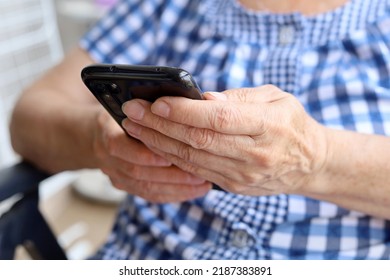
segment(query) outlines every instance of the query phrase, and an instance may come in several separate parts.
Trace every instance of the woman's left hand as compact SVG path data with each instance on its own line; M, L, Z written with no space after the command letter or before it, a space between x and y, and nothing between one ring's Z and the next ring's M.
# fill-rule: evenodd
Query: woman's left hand
M248 88L229 90L222 93L205 93L206 100L195 100L179 97L162 97L152 104L140 99L129 101L123 107L123 111L129 117L122 122L125 130L132 136L140 140L151 149L182 169L216 184L230 192L247 195L268 195L284 193L302 194L306 192L310 181L325 166L327 155L326 129L309 116L296 98L271 85L266 85L256 88Z

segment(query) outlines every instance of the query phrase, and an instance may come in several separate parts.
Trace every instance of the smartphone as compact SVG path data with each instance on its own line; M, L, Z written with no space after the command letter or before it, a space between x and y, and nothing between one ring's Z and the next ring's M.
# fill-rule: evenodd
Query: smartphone
M81 78L85 85L116 121L121 126L122 119L126 118L122 111L122 104L127 101L136 98L143 99L152 102L163 96L180 96L199 100L203 99L201 90L193 78L190 73L180 68L161 66L118 65L116 64L94 64L83 68L81 74ZM223 191L218 185L213 184L213 189Z
M118 65L108 64L94 64L84 68L81 73L81 77L84 83L95 97L105 108L116 121L119 125L125 117L121 108L123 103L134 98L140 98L152 102L163 96L181 96L193 99L202 99L202 92L190 73L180 68L161 66Z

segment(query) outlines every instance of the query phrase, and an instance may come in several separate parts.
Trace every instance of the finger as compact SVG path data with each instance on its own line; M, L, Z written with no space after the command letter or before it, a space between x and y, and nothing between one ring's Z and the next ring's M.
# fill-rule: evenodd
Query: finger
M256 133L266 125L268 119L273 116L269 114L270 108L291 96L272 85L268 85L256 88L245 88L230 90L220 93L206 93L205 98L210 100L194 100L178 97L162 97L152 104L151 109L153 113L169 120L196 127L211 129L220 132L232 134L246 134L250 135Z
M262 194L266 195L270 195L274 189L269 189L263 186L274 180L267 170L267 166L261 167L258 165L254 166L253 164L247 165L249 160L243 159L237 160L215 155L199 150L180 142L176 142L171 139L162 137L161 145L164 151L157 152L181 169L195 175L215 183L228 190L235 193L246 194L254 194L256 189L262 189ZM258 159L259 163L262 160Z
M130 135L140 140L148 146L163 147L167 145L167 143L161 143L159 134L154 133L153 131L158 131L159 133L187 144L196 149L206 151L213 154L239 160L246 157L250 150L255 144L255 140L251 137L246 135L235 135L223 134L207 129L191 127L189 126L164 120L152 114L146 112L142 122L143 126L127 119L123 120L123 126ZM149 127L153 130L148 130Z
M107 145L111 155L119 158L130 163L147 166L169 166L172 164L165 159L149 150L144 144L139 141L135 139L130 137L124 133L116 137L109 139Z
M226 101L228 100L228 96L225 93L221 92L206 92L203 94L203 98L207 100L213 100Z
M149 150L139 141L126 135L120 127L106 111L101 111L97 118L98 128L95 132L93 144L93 149L95 150L98 157L102 162L100 163L104 166L109 159L113 157L119 158L132 163L150 166L150 165L159 166L168 166L171 164L164 159Z
M206 100L196 100L180 97L164 97L160 98L150 106L150 102L138 99L127 102L123 105L123 112L131 119L138 120L142 120L146 108L150 108L153 113L164 118L180 123L196 127L213 129L220 132L234 134L252 134L253 130L256 132L263 127L268 117L269 105L273 105L277 102L292 96L271 85L267 85L257 88L245 88L229 90L222 93L217 93L209 92L204 94Z
M205 195L211 188L211 183L207 182L200 185L180 185L164 184L152 182L144 181L139 181L135 180L127 182L122 182L111 179L112 183L114 186L131 194L139 196L151 202L156 203L162 203L181 202L197 198Z
M126 161L117 159L110 162L110 167L105 168L104 173L111 177L120 178L120 180L124 182L128 180L148 181L160 183L179 184L189 184L193 185L202 184L206 181L205 180L191 174L182 170L175 166L163 167L154 167L142 166L138 165L130 164Z
M203 95L205 99L210 100L228 101L235 102L253 103L254 102L265 103L269 103L274 102L285 96L286 93L276 87L272 85L264 85L259 87L253 88L243 88L231 89L221 92L205 92Z
M135 179L139 181L148 181L161 183L178 184L189 184L194 185L203 184L205 181L205 179L200 178L182 170L175 166L165 167L149 167L133 166L129 168L123 168L119 171L122 178L130 178Z
M161 155L165 158L168 154L173 155L192 165L190 166L205 166L209 169L220 174L226 174L226 170L230 170L228 176L235 173L237 166L241 166L245 162L246 158L238 155L240 154L236 149L231 148L226 151L220 150L221 155L217 155L191 146L166 136L152 129L150 129L128 121L124 123L125 127L136 126L135 130L139 130L139 134L137 136L140 140L145 142L152 150L159 150ZM225 155L231 151L235 151L230 153L236 153L237 157L235 158L229 158ZM194 170L183 169L193 174L200 175ZM134 130L131 128L130 133ZM183 168L183 165L178 167Z
M175 122L195 127L210 129L221 133L230 134L241 134L248 135L257 134L259 130L264 126L264 118L263 113L266 109L257 104L250 104L211 100L207 101L203 100L194 100L178 97L164 97L156 101L151 107L151 111L158 116L162 117Z
M176 165L183 169L189 172L193 172L213 183L217 184L220 187L226 191L242 195L251 195L255 196L264 195L274 195L277 193L273 189L268 187L269 180L263 179L264 185L262 183L256 184L247 184L243 183L242 177L238 176L234 171L234 169L226 170L222 173L215 172L208 168L200 166L195 166L185 161L180 158L173 155L166 155L166 157Z

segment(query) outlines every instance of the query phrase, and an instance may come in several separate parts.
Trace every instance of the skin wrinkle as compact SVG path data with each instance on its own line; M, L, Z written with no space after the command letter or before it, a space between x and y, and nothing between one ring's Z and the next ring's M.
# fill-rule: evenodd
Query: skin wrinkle
M244 119L241 114L240 111L233 108L222 106L218 106L215 112L208 112L210 113L209 118L210 125L212 130L218 131L229 130L233 127L238 123L243 123Z
M208 176L206 175L207 171L206 167L207 169L208 165L206 164L202 165L198 165L187 162L180 158L172 154L165 154L165 157L170 160L175 164L179 166L184 170L192 174L197 174L199 173L205 175L204 177L207 178ZM228 176L231 174L226 174L226 172L221 173L217 171L216 174L218 175L219 179L215 180L214 183L216 183L220 186L227 186L226 180L227 181L231 182L233 180Z
M184 160L188 156L178 157L171 154L167 154L166 157L183 168L185 170L191 173L197 174L195 173L200 171L199 170L204 168L204 166L208 166L207 164L203 165L199 165L193 164L192 165L191 160ZM226 177L229 179L223 181L226 182L219 185L224 186L230 187L234 185L239 188L244 187L246 187L239 184L236 179L237 176L241 178L240 180L243 180L244 176L247 176L245 174L237 173L237 171L233 169L226 173L225 171L221 172L217 172L219 173L221 177ZM237 191L237 189L232 189L232 191ZM178 153L181 154L181 152Z
M195 140L192 148L189 146L181 144L179 146L178 154L180 158L182 158L184 162L191 163L184 167L182 166L183 169L192 173L196 173L200 169L199 165L196 165L196 159L194 159L194 149L204 149L204 141L206 140ZM236 176L240 177L242 181L247 182L246 186L251 186L258 185L258 181L264 181L264 177L267 179L278 176L278 173L270 174L259 174L257 170L255 171L251 171L251 173L237 173ZM193 135L200 139L208 137L209 136L204 136L208 130L204 129L195 129L189 126L188 131L185 135ZM266 168L270 170L274 168L279 163L275 162L269 162L267 167L265 160L269 158L266 154L263 161L262 159L261 164L265 164ZM287 134L286 130L280 129L277 125L273 128L280 132L275 133L280 135ZM288 168L284 168L279 172L282 174L286 172L289 172ZM256 151L258 149L251 149L251 158L258 159L258 157L253 157L253 151ZM289 166L290 170L295 170L297 166ZM278 166L285 166L284 162L288 162L286 159ZM290 134L294 134L292 130L288 130ZM237 120L230 120L232 123L237 122ZM191 136L190 136L189 139L196 138ZM219 128L220 130L226 128ZM159 124L157 127L161 127ZM289 159L286 154L286 158ZM203 144L198 144L202 142ZM246 160L247 164L249 162ZM183 165L185 163L180 163ZM191 141L187 141L191 143Z
M292 171L308 174L312 171L309 167L308 159L302 161L302 155L311 156L309 145L306 144L304 137L299 137L299 132L294 131L288 123L293 123L292 119L285 119L273 123L272 119L278 119L274 117L267 121L262 121L263 124L267 123L267 127L272 128L272 131L262 131L261 135L252 136L252 144L256 144L260 143L260 146L241 147L238 144L237 148L243 152L249 155L245 157L238 157L248 168L246 172L234 171L229 172L232 176L232 180L242 182L247 186L261 186L265 180L274 179L285 176ZM231 130L230 126L235 127L237 123L242 123L243 117L240 113L231 114L234 112L242 112L233 106L231 109L227 110L225 106L216 106L217 119L223 118L224 122L209 120L210 125L210 129L187 127L184 139L190 146L179 144L177 154L185 162L189 162L193 165L200 166L199 161L194 155L195 150L212 150L212 143L217 141L216 135L224 135L213 132L210 137L209 130L223 131L227 131ZM294 109L291 115L294 117L304 111L302 106L295 106L295 100L291 95L279 92L270 98L265 97L270 103L265 104L264 110L269 110L268 116L272 116L274 111L279 107L283 107L287 104ZM273 138L268 138L268 134L276 136L282 144L281 149L285 149L286 153L279 155L281 151L277 150L273 152L275 156L270 155L269 152L260 153L259 147L264 147L265 151L269 151L273 143ZM238 94L235 98L241 100L254 100L257 96L249 94L250 89L238 90ZM189 166L181 167L191 173L200 171L200 167ZM257 166L263 166L263 170L268 172L260 172L255 167L252 171L253 162ZM296 182L289 182L289 188L294 188L297 186ZM284 139L296 139L291 142L284 143ZM275 91L275 87L268 86L264 88ZM305 141L305 144L299 144L300 141ZM299 118L300 123L306 123ZM283 179L282 182L288 182L288 180ZM259 110L254 106L255 111ZM245 92L246 96L241 95ZM289 100L294 102L287 103ZM279 157L279 160L274 160Z
M187 143L194 148L207 151L210 150L210 146L217 141L218 141L217 136L217 134L210 130L206 129L200 129L193 127L189 127L186 132L184 137L185 137Z

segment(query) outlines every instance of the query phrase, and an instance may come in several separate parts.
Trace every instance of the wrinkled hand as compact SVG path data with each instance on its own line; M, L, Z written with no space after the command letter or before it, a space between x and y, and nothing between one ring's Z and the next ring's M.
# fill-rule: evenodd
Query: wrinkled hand
M301 193L306 185L316 173L320 171L326 160L326 140L324 128L307 115L300 103L291 95L273 86L268 85L260 87L230 90L220 93L205 93L206 100L192 100L180 97L162 97L153 104L139 99L127 102L123 107L123 111L129 117L123 121L123 126L129 134L138 139L151 149L183 170L214 183L231 192L248 195L267 195L283 193Z
M99 162L98 164L100 168L110 179L114 186L129 193L140 196L152 202L178 202L187 200L202 196L210 189L211 185L204 180L196 177L180 169L158 155L154 153L139 141L128 136L124 132L106 112L102 111L98 116L97 125L95 132L94 150Z

